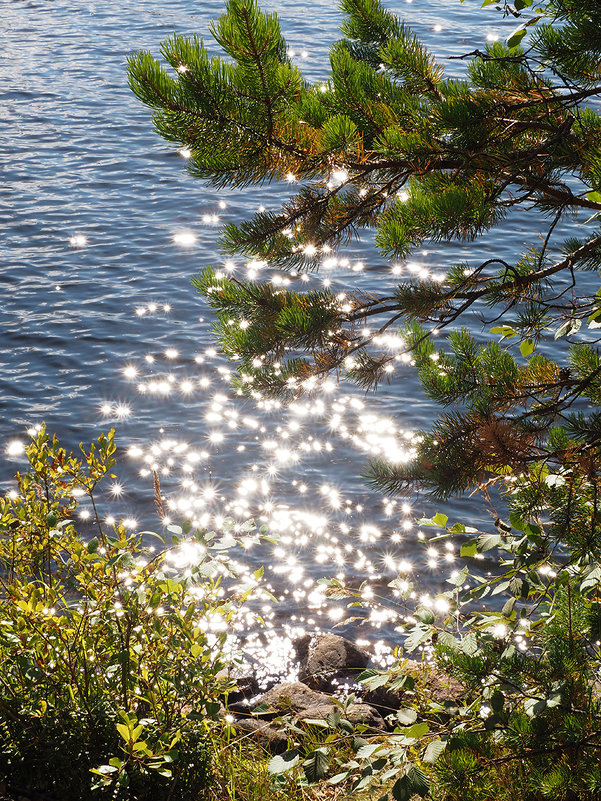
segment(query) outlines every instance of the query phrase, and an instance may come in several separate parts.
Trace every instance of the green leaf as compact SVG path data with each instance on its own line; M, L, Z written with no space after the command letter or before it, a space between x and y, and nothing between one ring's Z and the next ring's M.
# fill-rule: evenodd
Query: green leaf
M490 329L490 333L499 333L503 335L503 338L510 338L518 335L517 330L510 326L506 325L502 325L500 326L496 326Z
M542 713L547 707L547 703L546 699L542 698L527 698L524 703L524 710L528 716L533 718Z
M508 618L512 613L516 602L516 598L512 597L507 600L502 609L502 614Z
M431 518L422 518L417 521L419 525L434 527L440 527L445 528L448 521L448 517L441 513L437 513Z
M601 322L598 317L601 317L601 309L598 309L594 312L588 318L588 323L589 323L588 327L592 329L596 329L601 327Z
M408 770L407 773L411 783L413 793L423 797L428 794L430 787L430 783L428 778L424 772L416 765L411 765Z
M447 579L447 581L457 587L460 587L466 580L469 575L468 568L464 566L456 575L454 578Z
M414 709L406 708L402 708L397 711L396 716L400 724L404 726L408 726L412 724L416 721L417 717L417 713Z
M596 191L592 191L587 193L587 199L592 202L599 203L601 203L601 192Z
M182 528L178 525L175 524L171 524L166 527L167 531L168 531L179 536L183 533L183 532Z
M354 730L353 724L349 721L345 719L341 719L339 726L340 730L347 734L353 734Z
M364 684L372 690L385 685L389 680L389 673L377 671L374 669L370 669L370 671L364 671L357 679L358 682Z
M526 526L525 521L521 518L519 514L515 512L511 512L509 517L509 521L512 527L520 531L524 531Z
M305 777L310 784L318 781L325 777L329 768L329 757L325 748L316 748L303 763Z
M132 730L131 735L131 740L135 743L139 738L142 733L143 729L143 725L138 725Z
M461 546L460 552L460 556L465 557L473 557L478 551L478 545L477 541L473 540L472 541L465 543Z
M429 781L427 777L421 769L415 765L411 765L404 776L397 780L392 789L392 794L395 801L409 801L413 795L418 795L423 798L429 791Z
M336 708L331 712L327 714L326 719L328 726L333 729L337 728L341 720L342 715L341 710Z
M326 728L330 728L328 723L325 719L309 718L303 718L303 722L306 724Z
M505 701L505 697L502 691L498 690L495 690L492 695L490 701L490 705L492 709L496 714L500 714L503 709Z
M593 565L587 572L584 579L581 583L579 588L581 592L592 588L596 588L601 582L601 567L598 565Z
M520 352L524 358L528 357L533 352L535 348L535 342L531 339L525 339L520 345Z
M109 765L102 765L95 769L94 768L90 769L91 773L105 777L108 774L116 772L118 769L117 767Z
M350 773L349 771L344 771L346 772L339 773L329 779L328 778L328 783L332 785L338 784L345 780L349 777Z
M429 732L429 726L428 722L424 721L425 722L414 724L408 729L404 732L405 736L417 739L418 738L423 736Z
M238 542L233 536L226 533L223 537L218 540L211 548L218 551L230 549L237 546Z
M292 769L299 762L299 753L296 749L292 749L283 754L274 756L268 763L268 772L272 775L276 775L284 773Z
M392 790L392 795L395 801L409 801L413 792L411 783L407 775L404 775L394 783Z
M89 554L92 554L97 552L99 546L99 542L98 538L94 537L89 542L87 546L87 550Z
M478 646L477 637L473 631L465 635L461 640L459 645L459 649L464 653L470 656L472 656L476 654L478 650Z
M534 0L515 0L515 9L519 11L527 7L529 7L533 4Z
M434 614L431 609L421 607L414 611L414 616L423 623L427 625L433 624L435 620Z
M461 534L465 533L466 529L465 525L461 523L456 523L450 527L449 526L448 531L453 534Z
M173 774L172 773L171 769L161 766L156 766L150 765L158 774L166 778L171 778Z
M130 729L127 725L123 724L117 724L116 727L117 731L126 742L129 742L131 733Z
M527 598L529 593L529 585L527 581L519 577L515 576L510 580L509 590L514 596L523 598Z
M447 742L440 740L432 740L428 745L423 756L423 761L429 764L434 764L446 748Z
M421 644L431 637L432 629L428 626L419 625L414 627L406 638L404 644L405 650L410 652L416 649Z
M483 534L477 538L478 552L485 552L491 550L496 547L501 543L501 536L497 534Z
M371 743L361 747L356 753L357 759L367 759L380 747L380 743Z
M580 319L574 319L574 318L567 321L558 328L554 335L555 340L564 336L568 336L577 332L581 328L582 322Z
M507 44L509 48L515 48L520 44L526 33L526 29L521 27L514 31L507 40Z
M501 655L501 659L511 659L514 655L516 651L515 647L512 643L505 648L505 649Z
M368 744L368 742L365 738L361 737L354 737L352 743L352 747L355 754L364 746Z

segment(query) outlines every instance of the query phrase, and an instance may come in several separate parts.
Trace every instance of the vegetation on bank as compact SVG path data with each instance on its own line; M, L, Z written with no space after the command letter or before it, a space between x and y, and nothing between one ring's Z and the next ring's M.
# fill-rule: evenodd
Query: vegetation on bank
M215 187L241 187L273 180L290 181L296 192L280 208L225 227L221 242L226 253L264 261L295 276L317 269L332 251L368 228L383 258L397 261L398 282L390 289L297 288L206 269L193 281L217 315L221 347L238 365L237 387L255 397L294 398L318 390L321 380L334 372L369 390L414 365L426 394L443 408L430 429L422 431L411 463L371 462L367 476L374 486L392 494L422 490L440 501L460 493L480 493L492 510L490 529L481 532L440 512L420 525L431 527L431 541L451 538L459 543L466 566L452 574L434 609L418 605L402 645L409 652L421 645L470 690L471 701L452 710L410 708L387 741L370 743L342 765L335 757L342 734L332 731L318 772L331 781L349 782L354 791L380 785L382 798L406 801L413 795L446 799L592 799L601 797L599 675L601 548L601 359L598 343L601 303L597 274L601 268L601 6L594 0L522 0L499 8L517 19L508 43L493 42L465 56L466 79L447 79L442 66L400 19L377 0L341 0L343 38L331 47L329 80L311 85L290 58L275 14L262 13L252 0L231 0L211 31L224 56L212 58L200 39L174 35L161 51L172 72L146 51L129 59L131 88L153 111L158 134L190 151L189 171ZM407 269L406 260L424 245L473 240L470 258L435 272ZM494 239L482 235L524 221L538 234L511 256L494 252ZM482 558L499 558L499 577L491 580L481 570ZM363 676L365 684L394 683L394 671ZM360 595L332 580L328 590L338 597ZM402 576L390 584L400 597L413 589ZM280 770L296 771L294 748Z
M224 665L220 646L226 636L223 632L211 633L210 619L217 615L226 623L236 611L232 600L220 598L219 581L226 564L212 555L211 535L195 533L189 538L199 557L185 575L172 568L169 556L179 543L156 550L143 543L142 533L129 534L121 525L106 532L95 506L96 489L114 466L115 445L112 431L74 458L41 428L27 448L30 470L17 476L17 489L0 502L0 772L9 786L67 801L88 797L91 787L99 798L166 798L173 784L180 799L197 799L208 782L210 759L205 720L214 718L219 708L217 700L232 684L221 675ZM84 539L72 519L81 497L94 505L97 529L94 536Z
M26 449L30 469L17 475L17 488L0 501L0 797L72 801L94 798L164 801L335 801L346 796L348 787L310 786L287 776L275 777L269 765L274 755L252 734L236 729L227 713L228 696L236 687L233 677L239 655L225 643L235 619L261 590L260 571L243 585L232 569L228 550L243 545L243 538L261 536L251 521L237 525L227 519L218 533L169 526L168 540L150 531L130 533L121 525L105 527L97 500L103 480L111 476L116 448L112 430L75 457L40 427ZM308 766L326 736L297 728L296 736ZM94 506L94 530L83 534L75 520L82 500Z
M405 654L423 646L440 667L466 687L465 700L445 705L408 679L401 660L389 670L367 670L358 680L366 689L403 692L403 707L390 718L387 732L348 722L343 704L327 718L300 726L290 715L279 721L289 743L283 754L264 755L255 739L233 731L221 708L233 686L226 666L224 628L256 588L227 594L228 562L221 554L245 534L173 530L174 541L150 551L145 534L117 528L84 538L73 521L78 497L94 499L97 486L114 466L113 433L73 458L41 429L27 450L31 466L0 506L0 774L14 787L67 801L95 796L128 799L372 798L384 801L431 797L437 801L587 801L601 798L601 651L601 360L596 331L600 324L601 213L601 6L594 0L521 0L509 9L520 25L506 46L496 42L471 54L466 80L452 80L403 23L376 0L343 0L343 39L331 48L331 79L314 87L290 61L275 14L263 14L252 0L230 0L212 31L226 58L211 58L199 39L175 36L162 47L173 77L147 52L130 59L131 88L153 109L159 134L191 150L190 170L216 186L240 186L293 176L298 192L276 213L264 212L223 232L225 250L299 272L318 268L322 255L365 228L375 229L376 243L385 257L403 261L428 241L474 240L472 260L449 266L443 276L407 272L391 292L299 291L204 271L195 282L218 315L222 347L238 364L238 386L255 396L293 397L316 390L322 377L338 371L367 389L393 377L405 360L415 364L425 392L444 408L430 430L422 432L412 464L372 463L369 475L374 485L392 494L418 488L441 500L461 492L478 492L494 511L487 531L439 514L419 522L432 543L451 538L460 545L465 566L451 575L434 608L417 604L402 643ZM478 236L521 215L536 220L540 236L511 259L478 254ZM326 579L329 594L364 603L360 592ZM171 557L182 546L196 553L189 570L180 571ZM412 584L400 576L390 583L390 600L404 600ZM383 347L381 336L394 330L404 345L394 353ZM482 574L482 558L498 557L496 577ZM475 316L484 324L482 337L460 327ZM565 239L557 233L572 219L574 236Z

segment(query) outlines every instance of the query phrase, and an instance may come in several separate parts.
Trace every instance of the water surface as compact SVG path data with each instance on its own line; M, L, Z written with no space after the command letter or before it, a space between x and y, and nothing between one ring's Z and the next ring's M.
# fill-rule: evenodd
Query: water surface
M157 470L174 520L187 516L207 525L230 513L240 520L253 514L283 536L279 546L244 556L251 565L267 560L269 578L283 602L273 618L284 615L301 625L334 622L344 614L339 606L323 603L314 580L334 573L357 584L364 580L381 587L399 572L413 576L418 594L435 592L457 561L452 550L424 553L413 518L435 510L422 501L390 502L366 490L360 474L366 455L407 450L413 429L427 425L434 412L419 390L411 368L400 369L390 384L368 398L349 386L333 387L315 402L289 410L239 399L230 391L228 366L213 348L210 313L190 285L190 278L204 266L224 264L215 244L220 223L250 216L260 205L275 209L289 190L285 186L217 193L187 175L183 157L153 132L149 115L126 86L126 55L145 47L158 55L160 42L173 33L207 33L209 22L223 10L221 1L133 0L86 2L4 0L0 35L2 183L0 187L0 285L3 299L0 308L0 478L6 487L14 470L24 464L18 449L26 428L44 420L69 448L90 440L112 424L118 429L121 481L102 497L105 514L127 519L130 526L161 527L152 510L152 470ZM466 53L515 27L493 10L449 0L392 3L443 61L449 75L462 74L465 62L446 58ZM264 7L278 12L295 58L310 81L327 77L327 49L336 38L341 15L332 1L286 2L264 2ZM434 247L416 254L414 262L435 272L459 257L478 261L493 252L508 259L537 231L530 223L511 221L475 248ZM338 256L349 261L324 270L317 278L343 290L354 285L383 289L396 279L366 237ZM482 507L456 501L445 508L446 514L482 520L487 514ZM389 624L374 617L374 626Z

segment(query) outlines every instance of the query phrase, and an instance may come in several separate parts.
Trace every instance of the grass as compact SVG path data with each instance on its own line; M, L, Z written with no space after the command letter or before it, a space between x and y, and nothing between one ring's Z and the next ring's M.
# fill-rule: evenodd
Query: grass
M282 779L284 784L277 787L268 771L268 763L272 755L253 735L244 735L229 742L227 739L213 741L214 753L214 769L213 780L208 791L207 801L340 801L349 797L348 785L330 785L325 782L310 786L299 786L292 777ZM360 801L371 801L377 797L370 794L362 793L353 797Z

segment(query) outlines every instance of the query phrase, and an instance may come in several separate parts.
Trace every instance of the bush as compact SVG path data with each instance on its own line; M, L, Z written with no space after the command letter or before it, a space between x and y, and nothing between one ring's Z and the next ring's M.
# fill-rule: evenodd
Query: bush
M199 800L211 774L207 730L219 720L217 699L232 687L223 655L227 627L252 590L238 594L234 604L221 586L228 569L222 551L238 542L229 531L220 539L214 532L186 531L171 525L172 544L157 551L143 542L151 532L129 534L120 524L107 533L100 524L93 495L114 464L114 432L102 436L76 459L40 429L27 449L30 471L17 475L17 490L0 502L0 773L11 790L43 792L66 801L94 798ZM96 515L96 536L86 539L72 522L79 496L90 498ZM186 571L173 567L186 555Z

